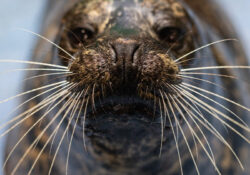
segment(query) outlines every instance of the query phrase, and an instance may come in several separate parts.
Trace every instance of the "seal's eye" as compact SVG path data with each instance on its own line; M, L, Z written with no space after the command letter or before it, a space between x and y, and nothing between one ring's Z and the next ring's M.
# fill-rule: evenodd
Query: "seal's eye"
M88 28L85 28L79 27L74 29L69 32L68 31L68 36L70 39L72 45L77 46L80 44L82 44L86 43L86 42L94 37L94 31Z
M177 41L181 36L182 33L180 28L174 27L165 27L161 28L158 32L159 39L163 40L163 41L172 43Z

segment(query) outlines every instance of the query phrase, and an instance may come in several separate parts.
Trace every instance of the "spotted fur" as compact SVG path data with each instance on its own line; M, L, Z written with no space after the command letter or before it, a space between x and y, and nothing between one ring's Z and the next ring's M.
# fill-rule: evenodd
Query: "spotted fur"
M50 46L45 40L39 41L34 57L34 61L44 62L67 66L72 75L51 78L47 76L38 78L25 84L25 89L31 89L62 80L79 85L69 92L76 98L69 103L70 95L43 120L31 130L13 152L5 167L5 175L11 174L15 170L15 174L66 174L116 175L149 174L180 174L183 170L183 174L217 174L216 167L223 174L249 174L249 129L235 128L247 138L246 142L230 129L225 129L224 124L212 118L209 110L200 109L202 113L232 147L243 163L245 170L241 169L229 148L208 131L204 131L214 153L214 157L217 167L212 164L204 150L202 143L208 148L206 140L195 123L189 117L188 122L200 138L200 142L191 134L189 126L180 113L187 117L190 106L186 105L186 110L171 109L175 106L172 97L176 97L176 103L181 99L172 87L191 82L179 76L181 71L193 67L205 66L246 65L246 57L239 43L223 43L219 46L213 45L198 53L188 55L182 64L177 64L175 60L198 47L222 39L237 37L226 18L213 1L192 0L89 0L69 1L65 0L60 2L51 1L48 14L44 23L44 30L43 35L67 51ZM236 80L216 76L208 78L201 76L204 80L214 82L218 86L197 81L193 84L247 106L249 102L247 87ZM33 115L10 133L6 146L6 157L17 142L40 118L50 108L44 108ZM167 43L161 40L160 30L170 23L170 25L185 27L182 37L175 43ZM58 110L62 109L64 104L68 103L77 106L77 98L85 100L82 107L75 108L77 113L82 108L81 119L77 122L75 114L71 121L70 113L65 110L40 137L42 132L55 117ZM80 39L69 34L75 29L83 27L95 32L96 36L85 43L72 44L69 38ZM234 112L249 124L249 112L233 104L214 97L217 102L224 105ZM124 55L132 51L127 49L128 45L137 50L137 55L132 63L124 63L124 59L119 59L114 50ZM178 116L179 123L184 132L178 131L178 143L182 167L178 158L177 149L173 132L178 127L169 124L178 125L174 113ZM44 94L28 103L21 111L26 111L37 105L49 95ZM210 74L245 75L250 72L236 72L226 69L221 70L213 69ZM160 120L164 109L172 110L172 122L166 119L163 130ZM22 163L15 169L19 161L34 140L40 138L34 148L30 150ZM67 152L75 123L77 127L72 142L70 155L67 168ZM52 141L43 149L49 139L65 115L66 116ZM197 163L198 172L190 155L190 149ZM42 149L43 151L30 173L31 167ZM227 115L231 115L225 110L215 106L219 110ZM222 90L219 86L230 87L230 91ZM170 98L160 101L164 93ZM64 135L69 121L68 137ZM110 47L115 44L120 45L115 50ZM102 104L98 104L99 98L103 99ZM32 98L34 93L24 99ZM188 148L183 132L189 144ZM225 21L218 21L219 16ZM73 56L73 60L69 58L69 54ZM60 139L65 137L60 145ZM84 115L84 104L86 108ZM86 122L84 119L87 113ZM109 101L113 101L111 106Z

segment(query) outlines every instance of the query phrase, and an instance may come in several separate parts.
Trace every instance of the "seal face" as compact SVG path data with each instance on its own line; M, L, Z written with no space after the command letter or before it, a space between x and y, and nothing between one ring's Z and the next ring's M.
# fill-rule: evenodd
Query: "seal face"
M71 73L67 78L68 82L77 84L77 87L72 89L72 93L82 92L83 100L91 106L82 111L82 120L75 121L81 129L74 132L81 138L81 131L88 136L83 136L86 143L86 150L91 150L90 158L84 158L84 162L92 162L96 165L96 161L101 164L99 170L101 174L110 173L110 170L117 169L116 173L127 173L131 172L146 173L163 171L163 163L169 153L168 148L175 144L171 132L171 125L178 125L174 122L179 119L178 124L182 125L180 111L174 109L176 116L171 115L172 122L162 118L163 109L171 111L167 105L162 103L161 99L168 94L177 94L170 86L179 84L183 81L179 74L179 70L196 61L190 60L193 55L189 55L178 65L174 60L193 50L200 41L197 35L197 28L185 9L179 2L171 0L158 1L114 0L96 0L94 1L79 1L62 19L62 29L60 33L59 46L66 51L60 50L58 55L55 59L59 58L64 65L68 66ZM68 53L74 57L73 59L69 57ZM162 160L157 157L162 154ZM186 113L184 109L181 112Z
M87 119L86 132L90 132L93 127L99 131L93 131L93 139L96 143L91 144L99 146L98 151L113 156L120 151L120 155L127 158L122 161L122 165L126 163L128 159L135 163L131 168L137 166L135 156L138 160L143 158L147 160L159 155L161 138L160 135L160 110L158 106L158 101L164 94L175 93L169 86L181 83L181 77L178 75L179 69L192 61L183 62L186 64L177 64L174 60L187 53L193 50L199 41L195 39L196 31L194 23L182 6L177 1L138 1L132 0L124 1L120 0L110 1L109 0L103 1L98 0L94 1L83 1L78 3L65 15L63 19L60 43L61 47L74 56L75 60L65 60L66 55L61 51L58 57L67 65L72 73L67 79L70 82L79 84L78 88L71 91L77 92L88 89L85 99L92 99L93 108L87 112ZM156 137L155 143L147 147L142 140L148 138ZM139 150L130 152L132 145L143 146L145 151L143 153ZM150 129L147 127L152 122L157 124ZM145 124L136 124L135 120L143 121ZM98 157L104 162L106 161L104 156L100 155ZM100 122L90 122L93 117ZM167 128L170 129L170 124L166 121ZM133 133L142 133L138 135L130 135ZM158 130L155 134L151 130ZM112 120L112 124L108 122L108 120ZM95 138L98 132L99 138ZM107 153L108 149L112 153ZM99 126L101 122L103 126ZM109 162L106 166L110 166Z
M117 95L119 98L127 94L135 94L131 97L144 98L151 100L157 96L154 91L157 89L166 88L166 84L179 84L182 78L178 77L179 67L184 65L177 65L173 60L193 50L198 41L194 40L196 33L193 22L180 4L174 1L161 1L157 2L145 1L86 1L78 3L75 7L71 9L63 19L63 30L61 34L60 46L76 58L73 60L65 60L66 55L61 50L62 60L69 65L69 70L75 74L68 77L68 81L76 83L82 88L94 87L91 93L97 96L102 95Z
M223 82L219 76L213 76L208 79L201 79L206 75L219 75L220 72L214 69L209 73L200 73L200 77L193 77L184 71L193 70L190 66L202 66L219 65L221 61L215 48L209 48L205 54L208 58L201 57L196 51L197 46L202 46L207 38L200 27L188 8L182 1L174 0L79 0L62 18L53 57L50 61L59 63L68 69L65 75L55 79L45 78L44 82L63 80L65 87L49 96L42 96L43 102L39 103L34 100L27 108L28 114L33 119L28 119L22 127L32 132L17 133L27 145L31 145L27 149L20 146L15 152L24 154L7 164L7 173L12 172L22 174L62 174L66 173L73 174L109 175L152 174L194 174L194 172L205 174L220 173L215 161L221 154L215 155L208 141L215 137L228 146L220 132L224 125L232 129L224 120L228 120L242 129L249 131L249 128L236 120L229 118L227 112L235 116L231 107L220 99L215 100L203 94L215 95L210 92L217 93L216 97L229 98L231 94L224 93L218 87ZM213 133L206 138L201 126ZM22 164L24 157L28 157L26 162ZM247 141L246 137L236 132L240 136ZM227 174L230 168L223 168ZM40 119L38 112L44 113ZM197 164L198 155L202 157ZM71 139L65 137L68 132ZM206 166L210 160L211 166ZM48 109L42 109L48 105ZM39 122L40 127L36 127ZM33 137L37 138L31 141Z

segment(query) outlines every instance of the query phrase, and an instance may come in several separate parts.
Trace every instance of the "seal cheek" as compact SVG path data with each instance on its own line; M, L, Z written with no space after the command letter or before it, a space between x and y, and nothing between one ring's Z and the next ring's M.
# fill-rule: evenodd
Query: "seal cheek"
M68 81L72 82L80 84L78 85L80 86L84 86L96 84L101 84L106 82L110 80L110 75L107 62L102 55L97 52L94 50L88 49L90 50L85 50L80 54L79 55L77 59L72 62L69 66L69 69L72 73L72 75L68 77Z
M170 83L171 84L175 84L179 83L178 72L179 74L179 69L176 63L171 59L169 55L165 54L157 53L153 51L146 55L142 65L141 76L141 82L144 83L149 84L153 84L154 86L155 87L160 88L162 85Z

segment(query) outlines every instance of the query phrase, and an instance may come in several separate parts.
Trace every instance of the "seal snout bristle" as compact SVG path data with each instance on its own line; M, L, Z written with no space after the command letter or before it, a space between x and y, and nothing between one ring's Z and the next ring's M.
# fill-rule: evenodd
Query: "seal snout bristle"
M69 67L70 71L75 75L68 77L68 81L78 83L82 86L94 85L110 84L116 91L123 92L128 92L140 89L145 89L149 86L156 88L160 88L162 86L166 84L177 84L181 82L179 75L178 77L179 70L178 66L168 54L164 54L158 51L150 51L146 50L144 45L135 40L124 39L118 38L118 39L108 45L110 46L106 48L110 51L104 54L97 50L90 50L92 49L82 51L81 57L78 58L71 63Z
M178 78L177 77L179 70L178 66L177 65L169 55L165 54L161 54L154 52L156 51L150 51L145 58L143 62L142 67L141 73L143 78L143 81L149 81L154 84L163 83L176 83Z

